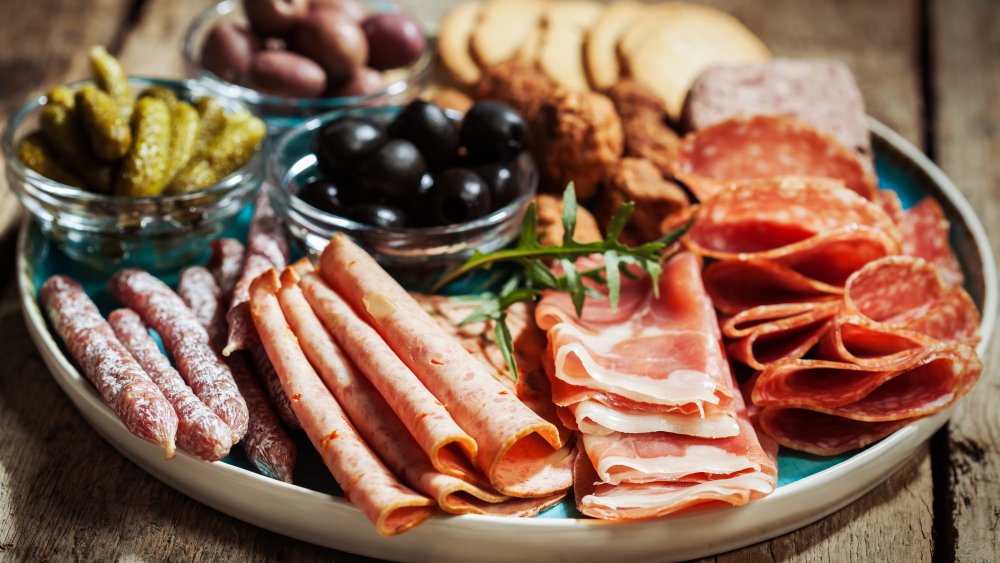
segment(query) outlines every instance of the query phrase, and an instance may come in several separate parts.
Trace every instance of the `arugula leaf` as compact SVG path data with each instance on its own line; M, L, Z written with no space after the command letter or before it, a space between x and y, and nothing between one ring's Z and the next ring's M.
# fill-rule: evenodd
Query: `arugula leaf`
M564 230L563 241L563 246L572 246L574 243L573 237L575 233L575 229L577 216L577 204L574 185L571 181L564 192L563 201L562 226Z

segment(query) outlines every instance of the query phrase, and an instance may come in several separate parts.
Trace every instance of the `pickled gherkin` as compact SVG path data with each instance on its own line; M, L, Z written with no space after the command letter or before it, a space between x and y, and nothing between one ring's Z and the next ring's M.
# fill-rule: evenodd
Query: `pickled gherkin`
M170 168L168 172L168 182L172 180L187 164L195 154L200 126L200 117L196 109L185 101L179 101L172 106L171 111L172 123Z
M226 124L226 118L224 109L214 97L203 97L196 102L196 107L200 117L200 128L195 150L195 156L203 154L214 141L217 136L222 132Z
M91 143L91 147L98 158L107 161L114 161L124 156L131 147L132 137L130 125L111 96L105 92L92 85L88 84L80 88L76 95L76 104L82 125Z
M68 109L74 109L75 105L75 96L73 90L65 86L56 86L46 93L47 104L51 104L60 105Z
M162 99L171 107L178 101L176 94L174 91L164 86L151 86L143 91L140 95L140 97L150 97Z
M123 160L116 191L119 195L143 197L160 196L168 179L170 164L171 116L167 103L160 99L146 97L137 101L134 108L133 123L133 148Z
M101 46L96 46L91 48L89 53L92 69L96 83L115 100L126 119L130 117L135 99L133 92L126 73L118 61Z
M57 104L43 106L40 118L41 130L48 145L60 160L66 164L72 172L81 178L89 189L102 193L111 191L112 176L110 167L100 161L93 155L74 111Z
M83 181L75 174L61 164L46 142L43 134L39 131L35 131L20 141L17 148L17 154L20 161L25 165L51 180L79 188L84 187Z
M205 152L190 162L186 168L180 172L168 189L169 193L187 193L207 187L219 181L246 163L264 140L266 133L266 127L263 122L246 111L240 111L226 116L224 129Z

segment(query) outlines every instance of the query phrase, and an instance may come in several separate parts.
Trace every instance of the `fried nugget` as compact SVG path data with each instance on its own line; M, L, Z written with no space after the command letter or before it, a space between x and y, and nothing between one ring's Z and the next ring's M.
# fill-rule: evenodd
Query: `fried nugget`
M635 203L635 208L626 225L620 238L623 243L633 245L653 241L661 236L661 222L666 217L689 205L688 197L682 188L672 181L663 178L656 166L650 160L627 157L621 160L606 177L596 209L596 215L599 225L606 226L621 204L631 201Z
M526 122L530 122L539 107L557 89L556 84L533 63L516 58L505 62L485 67L481 78L474 90L473 97L477 100L490 99L500 101L514 108L525 118Z
M607 90L607 94L614 104L621 117L625 141L625 156L641 158L651 161L665 178L669 178L671 166L679 151L681 140L677 133L666 124L666 109L662 101L640 85L630 80L622 80Z
M562 244L564 233L562 222L563 202L562 197L548 194L540 194L535 197L537 216L537 227L540 243L544 245L557 245ZM574 232L573 240L582 243L596 242L602 239L601 232L593 215L583 207L577 207L577 220Z

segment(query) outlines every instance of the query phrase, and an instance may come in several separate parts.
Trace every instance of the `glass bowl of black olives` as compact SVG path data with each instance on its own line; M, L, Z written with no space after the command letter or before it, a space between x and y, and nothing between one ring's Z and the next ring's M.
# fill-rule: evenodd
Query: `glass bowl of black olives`
M503 248L517 237L525 211L537 189L538 177L534 162L525 148L527 129L521 116L509 106L495 102L479 102L464 116L419 99L404 107L362 108L332 112L295 128L280 138L269 157L268 176L276 189L271 191L275 207L283 216L291 232L307 253L320 254L333 234L342 231L371 252L387 270L411 288L427 287L445 272L458 266L475 251L490 252Z

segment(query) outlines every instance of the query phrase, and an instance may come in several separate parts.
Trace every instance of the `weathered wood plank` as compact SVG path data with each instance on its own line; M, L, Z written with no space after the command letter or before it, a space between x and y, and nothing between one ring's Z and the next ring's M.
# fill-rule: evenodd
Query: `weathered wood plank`
M89 74L85 54L87 47L93 44L109 44L114 41L121 24L127 17L129 0L93 0L83 8L76 6L69 7L59 0L34 0L30 2L0 2L0 34L3 44L0 55L0 129L5 126L7 117L32 95L58 83L84 78ZM10 193L3 172L4 163L0 158L0 236L17 220L19 207ZM100 14L100 17L80 17L82 11L91 14Z
M124 67L132 74L138 75L177 78L186 76L181 51L181 43L188 26L195 17L215 3L208 0L146 0L138 16L138 20L125 37L119 56Z
M970 201L987 229L995 254L1000 245L1000 171L996 164L1000 148L1000 65L1000 3L988 0L939 0L931 3L930 19L934 114L932 129L937 160ZM961 561L991 561L1000 558L1000 437L1000 411L996 406L1000 391L1000 336L994 333L983 378L973 393L961 402L949 427L946 467L950 469L949 482L952 495L949 505L953 512L943 528L939 555Z

